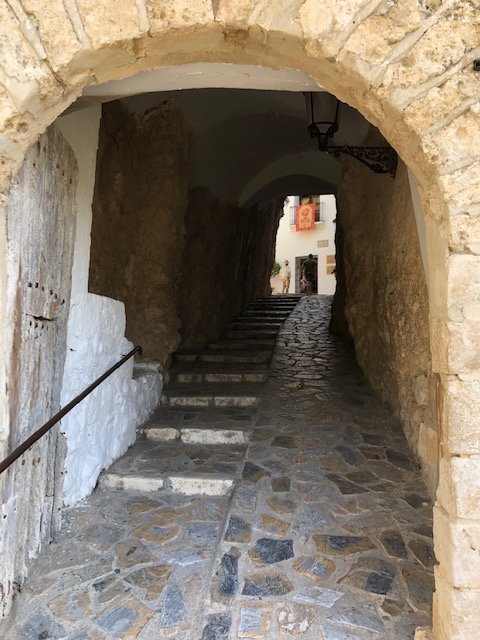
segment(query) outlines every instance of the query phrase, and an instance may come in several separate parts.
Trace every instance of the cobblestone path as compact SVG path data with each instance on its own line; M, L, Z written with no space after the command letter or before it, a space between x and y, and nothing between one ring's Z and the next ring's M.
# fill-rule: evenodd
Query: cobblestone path
M429 624L434 562L431 538L431 505L397 420L370 390L346 345L327 334L329 297L303 298L280 331L270 375L247 448L235 449L234 458L244 460L232 497L178 496L152 492L148 495L105 488L97 491L81 506L68 511L62 535L34 562L14 614L15 626L0 633L6 640L89 640L123 638L133 639L234 640L245 638L272 640L412 640L415 627Z

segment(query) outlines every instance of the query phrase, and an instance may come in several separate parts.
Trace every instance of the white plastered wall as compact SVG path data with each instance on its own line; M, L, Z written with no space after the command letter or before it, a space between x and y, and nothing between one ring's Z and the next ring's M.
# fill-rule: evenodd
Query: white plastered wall
M62 407L134 347L124 336L126 320L124 306L122 302L88 292L88 280L92 215L92 202L95 180L95 170L101 107L95 106L59 118L56 124L74 151L77 160L79 173L77 193L77 219L72 280L72 289L65 365L61 401ZM113 374L64 418L60 426L67 439L67 453L65 465L64 501L67 506L73 504L90 493L95 486L99 473L124 452L135 440L137 428L157 405L160 397L162 380L154 365L137 368L133 377L134 362L132 358Z
M336 203L334 194L320 196L321 200L323 223L316 223L314 228L310 231L297 232L294 226L290 226L290 208L299 204L299 196L289 196L288 201L284 206L284 212L279 224L276 243L276 261L282 264L287 258L292 273L289 292L295 293L295 258L312 254L318 257L318 293L332 295L335 291L336 281L335 274L327 274L327 256L335 256L335 231ZM281 293L282 289L281 281L278 276L270 280L273 288L273 293ZM327 246L318 246L319 243ZM333 262L328 266L334 266Z

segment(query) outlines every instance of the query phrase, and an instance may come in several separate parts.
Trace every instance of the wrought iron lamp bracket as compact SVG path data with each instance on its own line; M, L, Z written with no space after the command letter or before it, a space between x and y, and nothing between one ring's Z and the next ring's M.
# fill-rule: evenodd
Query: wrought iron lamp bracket
M398 157L394 149L389 146L362 146L336 145L330 144L339 128L338 120L340 103L337 99L334 120L332 121L314 121L314 109L313 94L309 92L310 106L310 116L313 120L308 126L308 131L311 138L316 138L318 142L318 147L320 151L324 152L339 158L341 153L353 157L366 166L375 173L386 174L395 177L398 160Z
M319 143L320 150L337 157L341 154L349 155L354 158L366 166L375 173L382 174L388 174L394 178L396 174L398 159L397 155L393 148L382 146L353 146L343 145L345 146L326 145L322 148Z

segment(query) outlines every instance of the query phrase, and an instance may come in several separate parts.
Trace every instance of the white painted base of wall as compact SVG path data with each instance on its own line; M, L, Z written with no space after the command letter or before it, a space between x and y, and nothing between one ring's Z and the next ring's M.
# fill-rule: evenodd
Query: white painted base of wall
M68 449L65 466L64 504L71 505L88 495L95 487L99 473L126 451L136 438L136 427L143 423L159 403L162 386L162 377L154 365L142 365L133 379L133 359L132 358L106 380L62 420L61 429L66 435ZM123 303L108 298L87 293L75 301L70 311L68 343L62 394L62 407L134 347L124 338L125 314Z
M73 149L78 165L77 208L76 237L72 278L72 289L61 404L65 405L132 349L133 345L124 337L126 323L124 304L119 301L88 293L88 283L92 213L91 205L94 191L96 158L101 108L97 106L67 115L59 119L56 124ZM133 378L134 359L128 361L62 420L61 429L67 439L67 454L65 463L64 504L71 505L85 497L94 489L100 472L126 451L135 439L137 426L143 423L159 402L162 386L162 378L154 365L137 367Z

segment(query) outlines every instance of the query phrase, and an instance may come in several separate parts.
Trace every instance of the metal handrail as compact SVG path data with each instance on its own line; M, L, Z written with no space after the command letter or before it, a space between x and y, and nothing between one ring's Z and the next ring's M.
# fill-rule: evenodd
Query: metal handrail
M98 378L82 392L72 400L49 420L45 423L3 460L0 463L0 474L10 467L12 463L16 460L37 441L44 435L69 412L116 370L137 353L142 353L142 348L137 346Z

